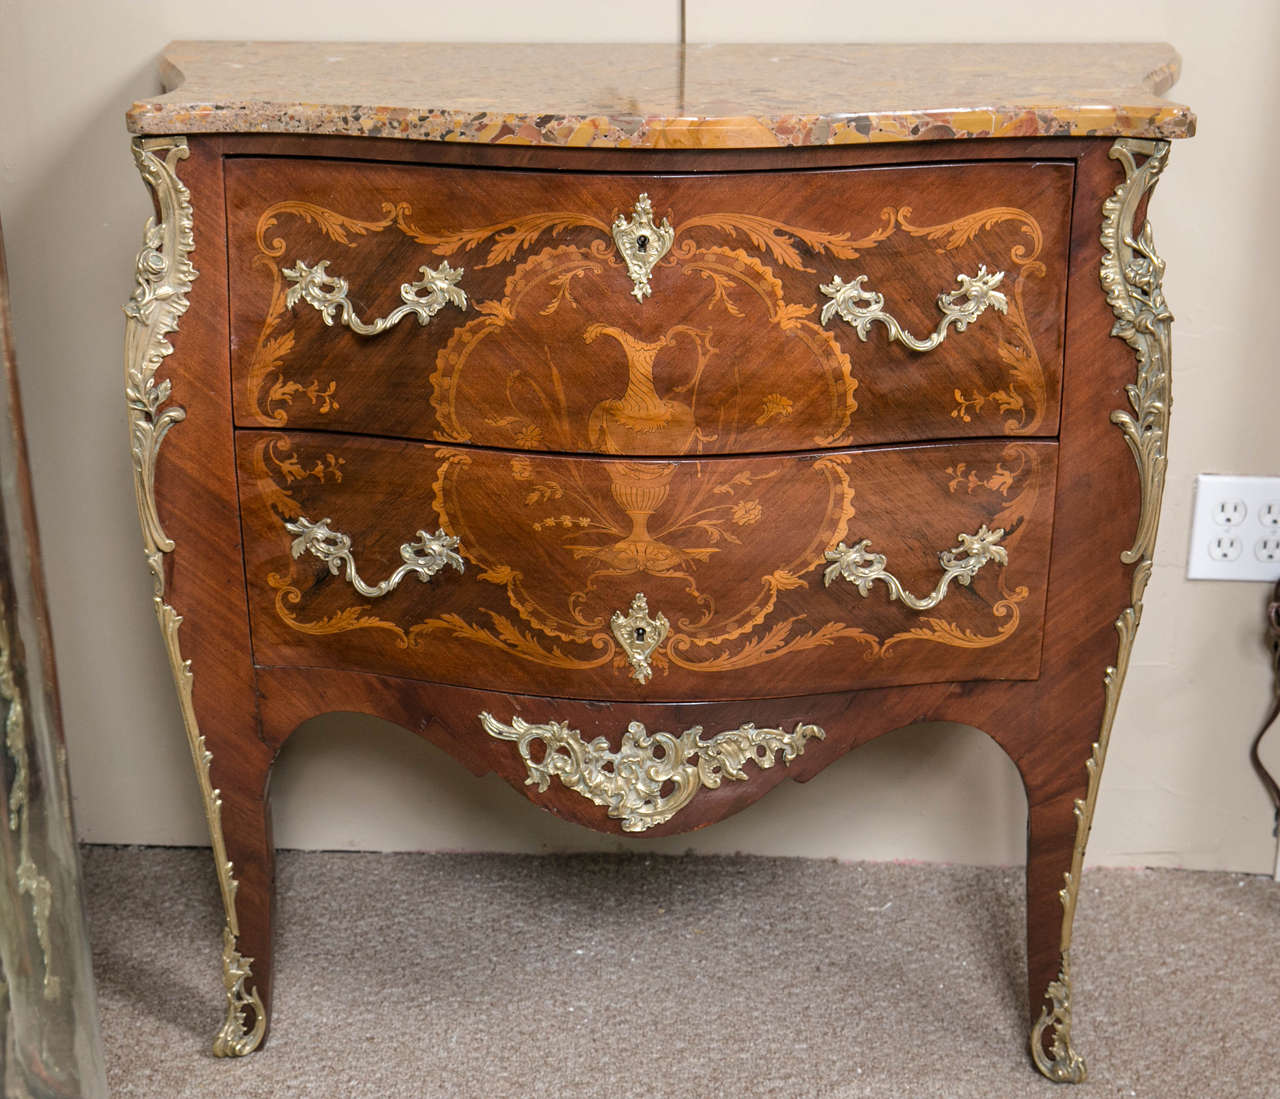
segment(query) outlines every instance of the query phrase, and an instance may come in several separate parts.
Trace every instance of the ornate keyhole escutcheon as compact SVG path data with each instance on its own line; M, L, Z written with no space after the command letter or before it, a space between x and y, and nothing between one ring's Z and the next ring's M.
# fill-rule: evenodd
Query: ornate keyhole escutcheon
M666 637L669 631L669 622L661 612L654 618L650 618L647 600L643 593L636 593L626 616L619 611L613 614L610 623L612 633L626 655L631 668L632 677L641 683L645 683L650 679L652 672L649 658Z
M624 261L633 284L633 296L639 301L652 294L649 277L653 269L671 247L675 233L666 217L659 226L652 221L652 207L647 193L642 193L636 203L630 221L619 214L612 223L612 233L616 246Z

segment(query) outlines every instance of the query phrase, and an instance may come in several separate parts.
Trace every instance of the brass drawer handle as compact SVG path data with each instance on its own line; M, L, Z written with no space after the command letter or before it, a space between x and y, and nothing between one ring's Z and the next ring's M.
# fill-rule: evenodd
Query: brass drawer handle
M819 287L830 299L822 308L820 319L823 325L836 313L855 329L860 339L865 342L872 322L879 322L888 328L890 342L897 340L916 352L929 352L941 344L952 326L961 333L990 306L1001 313L1007 313L1007 298L996 289L1006 272L988 273L985 266L980 266L975 276L957 275L958 289L938 294L937 305L943 316L936 329L928 338L921 340L905 330L897 319L882 310L885 303L882 293L862 288L867 276L859 275L847 284L837 275L831 283Z
M307 551L324 561L333 575L339 575L345 567L345 577L361 595L371 598L380 597L395 589L407 575L416 574L421 582L426 582L447 564L461 572L465 570L463 560L455 551L460 540L439 529L433 536L418 530L416 541L400 545L400 553L404 562L390 577L376 585L366 584L358 574L351 552L352 539L344 533L330 529L328 517L315 524L301 515L296 522L285 522L287 532L297 535L291 546L291 554L297 560Z
M464 272L463 268L453 268L444 261L437 270L422 265L420 281L400 285L400 294L403 304L384 317L366 323L357 316L348 296L349 287L346 279L327 273L328 260L323 260L313 267L299 260L293 268L286 268L281 272L292 284L286 294L286 306L291 308L301 299L320 312L326 326L332 326L336 319L359 335L375 336L393 327L406 316L415 315L422 327L448 303L464 311L467 304L465 292L456 285Z
M979 570L992 559L1003 566L1008 560L1007 550L998 544L1006 532L1001 528L989 529L983 524L975 534L958 534L956 547L937 554L944 572L933 592L927 597L919 598L906 591L899 580L885 569L886 556L868 551L870 540L866 538L849 548L842 541L835 549L825 552L825 559L831 563L824 572L824 584L829 587L833 579L840 577L854 584L863 597L867 596L874 581L881 580L888 586L891 600L899 600L915 611L931 610L941 602L952 580L967 586Z
M774 767L779 759L786 766L803 753L808 739L825 739L825 731L817 724L798 722L790 733L781 728L757 728L752 722L707 737L697 724L678 735L661 731L650 733L641 722L631 722L622 736L619 751L613 752L603 735L585 743L579 731L558 720L536 725L514 715L509 725L485 711L478 715L483 727L493 738L515 742L528 772L526 783L545 793L554 775L566 787L607 810L608 817L621 821L624 832L640 832L668 821L692 801L702 788L717 789L723 780L746 781L749 777L743 768L748 761L765 770Z

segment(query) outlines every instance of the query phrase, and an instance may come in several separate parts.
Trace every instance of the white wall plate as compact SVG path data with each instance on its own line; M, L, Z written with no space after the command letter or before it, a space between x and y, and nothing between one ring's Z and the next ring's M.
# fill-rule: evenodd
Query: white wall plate
M1241 476L1200 474L1197 478L1187 576L1192 579L1280 581L1280 477Z

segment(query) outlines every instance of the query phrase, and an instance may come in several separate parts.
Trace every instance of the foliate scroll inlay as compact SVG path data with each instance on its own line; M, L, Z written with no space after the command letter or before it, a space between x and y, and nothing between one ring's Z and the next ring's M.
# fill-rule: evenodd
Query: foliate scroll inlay
M449 229L416 225L408 202L343 213L297 202L269 207L258 224L259 263L272 274L272 294L250 384L263 417L286 423L286 394L327 402L325 381L314 379L321 325L278 328L288 285L276 261L343 246L386 232L406 236L366 252L358 267L423 246L439 257L470 254L468 270L480 273L468 315L452 328L425 383L442 442L467 448L437 455L433 523L459 537L483 583L479 613L379 614L362 599L338 600L340 584L313 585L311 567L277 569L267 576L287 628L314 636L364 630L406 649L434 646L447 636L519 662L519 671L613 669L623 687L688 672L737 674L764 663L799 669L806 653L835 644L863 648L868 660L891 662L926 645L958 650L1000 644L1013 637L1029 588L977 581L983 600L952 600L960 614L912 622L905 632L880 613L820 620L791 611L832 546L853 546L851 457L831 452L851 443L858 382L839 324L820 327L813 287L837 263L852 262L880 247L911 264L928 251L929 286L943 287L962 269L1007 307L1008 321L985 316L968 336L1010 369L997 389L969 395L966 408L1004 409L1004 431L1036 433L1046 407L1045 377L1019 291L1042 273L1042 231L1031 213L992 206L937 225L914 221L908 208L886 207L860 229L836 234L733 211L686 210L657 276L674 314L666 321L620 298L621 267L607 221L571 209L526 214L491 224ZM614 633L612 615L628 616L628 597L641 589L669 621L669 633L648 653L621 645L654 640ZM797 470L791 460L704 464L693 477L678 459L713 453L770 452L781 435L793 441L781 449L828 451ZM1019 508L980 509L944 529L1005 528L1011 553L1036 492L1018 492ZM324 512L322 498L293 501L290 476L265 472L282 492L278 521ZM495 476L512 489L500 540L487 527ZM768 360L776 369L768 386L731 382L744 363ZM315 228L287 243L271 228L284 213ZM604 455L599 465L544 461L544 453ZM757 572L758 540L767 527L777 549ZM521 451L501 473L481 448ZM514 566L524 546L537 546L537 568ZM999 284L978 265L1008 270ZM726 586L719 579L736 566L741 574ZM293 374L275 369L293 353Z
M516 742L529 774L526 783L545 793L553 776L568 788L607 810L608 816L622 822L623 831L640 832L666 822L688 805L702 788L717 789L723 780L746 781L745 763L754 762L760 769L771 769L779 759L788 765L803 753L807 740L826 738L822 727L799 722L790 733L779 728L758 728L751 723L706 737L701 726L695 726L678 735L660 731L650 734L641 722L630 722L616 753L602 736L585 743L579 732L560 721L534 725L515 715L508 726L485 711L478 716L483 727L494 738Z
M1076 835L1071 864L1059 894L1063 907L1059 977L1048 985L1041 1013L1031 1032L1030 1049L1037 1068L1052 1081L1078 1083L1086 1080L1086 1061L1071 1045L1071 1002L1070 947L1083 863L1114 719L1143 607L1143 596L1151 574L1167 462L1166 449L1171 401L1171 314L1161 289L1165 263L1157 254L1149 221L1136 228L1136 215L1168 163L1168 142L1123 138L1114 142L1109 155L1123 165L1124 179L1103 204L1101 283L1116 319L1111 335L1123 339L1136 354L1137 377L1125 390L1132 410L1114 410L1109 417L1121 430L1138 467L1140 500L1138 527L1132 547L1119 554L1123 563L1135 565L1131 582L1131 603L1114 623L1118 636L1117 659L1104 673L1104 707L1099 733L1086 763L1087 781L1085 798L1075 800Z
M173 350L168 338L189 306L187 297L197 273L189 258L194 247L193 216L189 191L177 176L177 162L190 155L185 137L136 139L132 148L139 171L155 196L159 216L147 221L137 264L137 286L124 309L127 319L125 341L126 400L129 415L136 497L147 560L153 576L153 603L168 655L189 746L206 813L225 916L223 963L227 1000L225 1020L213 1044L218 1056L248 1054L260 1044L266 1025L265 1009L252 982L251 960L236 949L239 931L235 899L238 884L226 850L221 824L221 798L209 775L212 757L199 730L192 699L191 662L182 657L178 634L183 619L165 599L164 556L175 548L160 526L155 498L155 472L159 449L170 427L186 418L185 409L170 403L171 380L156 381L158 367Z
M1022 299L1032 283L1045 277L1043 230L1031 212L1010 206L987 207L938 224L917 224L909 207L886 206L865 233L833 232L733 210L691 212L682 222L652 225L652 207L608 223L587 210L535 210L481 226L418 225L410 201L383 202L379 211L346 212L295 197L266 207L256 225L257 264L270 273L271 285L258 341L248 364L248 386L261 423L285 426L292 415L345 417L337 392L344 379L315 375L317 330L282 329L287 297L309 279L316 309L332 305L331 322L338 325L344 294L335 276L307 264L281 270L293 257L321 255L332 246L356 247L356 237L395 233L444 261L474 250L475 271L512 266L501 297L468 302L469 323L456 326L428 381L443 440L540 449L539 433L549 447L567 449L564 422L553 424L528 401L530 383L544 389L557 409L561 399L555 380L564 367L540 354L544 328L558 344L575 339L579 324L619 319L617 256L632 252L632 294L643 301L660 261L674 310L685 322L697 321L701 308L738 318L739 324L714 324L717 339L703 348L721 362L786 358L783 384L762 402L754 387L735 384L732 371L716 370L699 408L697 383L657 384L661 400L683 393L698 422L701 446L732 453L742 434L793 414L795 425L813 420L813 445L823 448L854 440L847 429L858 383L836 333L819 325L809 260L854 261L883 246L911 251L899 234L929 242L936 255L966 249L960 288L942 294L941 332L963 328L982 308L1006 307L1007 322L984 321L982 378L966 367L954 388L950 415L963 424L990 417L993 433L1037 435L1053 399L1036 344L1040 322ZM848 321L868 334L875 323L893 327L874 290L832 277L828 296L843 289ZM285 216L312 225L317 233L291 244L273 232ZM385 265L385 246L375 246L357 265L364 271ZM917 340L898 322L907 346L928 347L939 332ZM1003 260L996 245L1012 229L1018 236ZM652 453L677 453L660 431ZM661 334L647 329L630 335L646 344ZM967 247L994 229L991 246ZM513 368L519 368L520 386L507 385ZM571 391L567 399L580 423L578 402ZM461 273L445 263L435 274ZM982 263L1006 268L989 275Z
M647 193L642 193L635 205L632 218L628 220L618 214L612 225L612 235L618 250L624 261L633 284L633 296L640 302L652 293L649 278L655 266L670 249L676 234L666 217L659 226L652 221L652 207Z
M1008 300L997 288L1005 277L1004 271L988 272L986 266L980 266L975 276L957 275L958 289L937 295L937 304L942 316L934 332L924 339L919 339L906 330L897 319L884 310L885 300L882 294L864 287L866 275L858 275L848 284L837 275L830 284L821 284L819 289L830 298L821 309L820 320L825 325L835 313L855 329L860 339L866 342L872 323L880 323L888 329L890 341L899 341L912 350L921 353L933 350L943 342L952 326L961 333L990 307L1003 314L1008 312Z
M441 529L432 534L419 530L416 540L400 545L400 553L403 563L386 579L375 585L368 585L358 574L352 553L352 541L349 535L331 529L329 517L314 523L301 515L295 522L285 522L286 531L296 536L291 545L291 555L296 559L308 552L325 562L332 575L345 574L345 579L362 595L368 598L378 598L394 590L404 578L412 574L425 583L446 566L451 566L460 572L464 572L464 562L457 552L459 538L447 534Z
M826 552L825 557L830 563L824 574L824 584L829 587L834 579L841 578L854 584L863 597L867 597L875 580L881 581L888 587L891 600L899 600L915 611L929 610L937 606L945 596L952 580L967 587L979 570L992 560L1003 566L1008 563L1008 551L999 543L1006 533L1002 528L989 529L984 524L973 535L961 533L957 537L957 546L937 554L944 572L931 594L925 597L917 597L907 591L897 577L887 571L887 558L881 554L870 552L870 539L863 539L850 548L842 542L834 549Z
M328 261L321 261L313 267L299 260L293 268L283 268L282 273L292 284L286 294L285 303L290 309L302 300L319 311L326 326L334 326L335 320L361 336L376 336L392 328L407 316L416 316L420 326L425 326L432 317L448 304L465 311L467 303L466 294L457 285L465 270L453 268L445 261L436 270L426 265L419 268L421 277L417 282L400 284L399 292L403 304L384 317L366 323L360 319L348 297L349 287L347 280L327 273Z

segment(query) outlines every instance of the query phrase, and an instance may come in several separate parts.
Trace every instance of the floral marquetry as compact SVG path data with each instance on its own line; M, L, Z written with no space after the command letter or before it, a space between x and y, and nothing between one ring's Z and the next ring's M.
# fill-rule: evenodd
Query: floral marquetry
M1032 435L1053 430L1059 397L1066 221L1051 197L1067 194L1071 174L1055 163L1034 166L1041 186L1027 195L1004 166L974 165L938 170L945 187L920 191L918 170L813 174L800 186L747 198L733 179L650 177L644 205L610 177L520 175L488 188L474 174L390 166L361 174L353 201L334 205L330 175L350 172L350 166L292 167L286 181L272 163L243 162L231 171L238 416L245 425L338 430L535 451L649 455L738 453L947 436ZM292 197L263 202L277 186ZM547 210L544 192L554 186L556 206ZM813 217L818 203L839 212Z
M988 444L712 460L576 458L352 439L341 442L341 479L297 476L291 471L324 469L336 442L317 436L244 433L241 447L251 599L262 655L273 663L361 658L402 675L473 683L496 660L510 682L650 697L694 697L703 690L745 690L762 668L792 690L813 690L851 677L869 685L953 674L985 675L981 650L999 647L1004 678L1036 675L1054 455L1044 443ZM856 532L892 554L895 584L936 592L928 601L853 600L823 579ZM391 533L438 529L466 563L466 574L421 585L364 587L351 579L353 557L363 571L396 579L416 568L424 579L443 562ZM956 492L954 468L1003 469L1008 482ZM972 553L948 549L959 531L988 531ZM896 485L914 480L915 518L905 516ZM317 514L331 519L322 544L309 542ZM618 626L627 623L647 627L641 639ZM953 579L965 590L947 593Z
M1027 988L1032 1063L1053 1080L1083 1079L1084 1056L1073 1047L1071 930L1088 832L1151 560L1169 440L1170 318L1145 203L1169 156L1164 138L1191 132L1191 112L1159 97L1178 67L1168 47L599 47L377 46L378 70L358 73L365 48L221 44L175 48L194 85L135 108L135 129L189 125L204 136L142 143L138 161L161 206L145 237L129 319L127 385L138 500L160 618L214 847L226 918L222 1053L243 1054L266 1041L271 999L270 769L293 730L318 713L361 712L389 719L436 744L478 775L491 771L543 809L607 833L667 836L712 824L752 804L784 779L808 780L852 748L916 721L957 721L986 732L1016 764L1027 793ZM420 67L441 50L476 64ZM293 75L269 72L272 57L298 61Z

